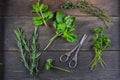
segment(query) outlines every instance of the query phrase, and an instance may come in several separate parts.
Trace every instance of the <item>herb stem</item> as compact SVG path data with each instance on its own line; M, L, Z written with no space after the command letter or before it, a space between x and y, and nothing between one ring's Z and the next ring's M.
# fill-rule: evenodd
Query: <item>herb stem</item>
M49 47L54 40L60 35L56 33L49 41L49 42L45 48L43 49L45 50Z
M51 66L51 68L54 68L65 72L69 72L68 73L72 71L68 70L55 66Z
M42 16L43 21L45 26L48 27L48 26L44 18L42 11L39 12L41 13L37 12L37 13L41 18Z

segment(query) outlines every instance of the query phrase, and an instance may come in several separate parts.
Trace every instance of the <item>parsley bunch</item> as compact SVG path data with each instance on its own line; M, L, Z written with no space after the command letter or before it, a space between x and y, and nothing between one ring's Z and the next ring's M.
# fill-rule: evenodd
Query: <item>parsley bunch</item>
M107 35L102 32L106 29L103 27L99 27L101 28L96 28L92 30L92 34L93 33L96 35L93 39L94 45L93 43L93 48L95 52L95 56L91 62L90 64L91 70L94 70L97 66L98 62L99 63L103 66L101 67L104 67L105 63L102 58L102 53L106 48L110 46L110 40L108 36L109 35Z
M52 11L48 11L48 5L47 5L40 3L40 0L39 0L31 6L33 7L32 12L37 13L37 16L34 17L33 20L35 26L39 26L44 24L46 27L48 26L46 22L47 21L53 17L53 12Z
M27 40L22 29L20 28L18 28L14 29L14 34L15 32L17 44L21 55L21 60L26 68L27 68L30 74L33 75L38 73L38 64L39 58L41 54L40 52L39 54L38 43L38 27L34 27L34 31L31 38L29 39L31 40Z
M49 41L48 45L46 46L44 50L46 50L49 46L56 38L61 36L61 37L65 38L68 42L75 42L77 40L77 36L72 32L76 29L74 27L76 19L77 18L70 16L66 15L62 12L61 11L57 11L56 15L56 19L53 23L53 25L56 31L56 33Z
M60 70L66 72L71 72L71 71L58 67L53 65L53 59L47 59L45 64L45 68L46 70L50 70L52 68Z

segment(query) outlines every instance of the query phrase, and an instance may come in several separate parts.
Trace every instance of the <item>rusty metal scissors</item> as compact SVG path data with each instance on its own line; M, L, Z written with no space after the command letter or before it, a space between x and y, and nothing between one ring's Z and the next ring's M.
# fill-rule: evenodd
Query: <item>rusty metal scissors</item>
M67 62L72 53L75 52L75 54L73 58L69 61L69 68L75 68L77 65L78 58L78 54L80 49L83 44L83 43L87 37L87 35L85 33L82 38L76 46L77 47L73 48L74 49L69 52L62 55L61 54L60 61L63 62Z

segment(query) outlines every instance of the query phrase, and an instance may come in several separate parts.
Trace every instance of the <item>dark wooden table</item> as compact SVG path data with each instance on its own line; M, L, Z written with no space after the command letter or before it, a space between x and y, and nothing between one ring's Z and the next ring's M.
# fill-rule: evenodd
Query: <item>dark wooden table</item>
M90 71L88 66L94 55L94 52L91 47L92 44L91 39L94 35L90 33L90 30L98 26L98 27L104 25L102 21L96 17L95 17L81 13L78 9L72 10L64 10L59 8L59 4L60 4L66 0L41 0L41 2L42 2L49 5L49 9L53 11L61 10L67 14L72 15L77 17L76 29L77 29L75 33L77 34L79 38L83 35L81 34L87 33L89 36L85 43L84 44L79 54L78 66L74 69L72 69L73 73L66 73L56 70L45 71L43 68L43 65L45 61L45 59L50 58L52 58L56 60L55 65L68 69L68 67L66 63L60 63L59 60L60 55L71 50L75 45L77 43L69 43L64 40L65 39L59 38L44 52L43 53L40 58L40 80L120 80L120 38L120 22L119 24L120 18L119 11L120 5L120 1L118 0L89 0L89 1L105 10L111 16L113 20L114 21L110 23L111 27L111 28L107 29L106 32L110 37L111 39L111 45L107 50L103 52L103 58L107 65L104 69L100 66L98 66L96 71ZM4 69L3 73L4 75L4 79L0 79L1 80L38 80L36 79L35 79L30 76L20 60L20 54L18 51L17 45L15 39L15 37L13 33L13 29L18 26L22 27L22 29L24 29L26 36L30 36L33 29L32 17L34 16L31 12L31 6L34 1L35 3L35 0L7 0L3 0L0 4L0 6L2 2L2 8L4 5L5 12L5 14L3 10L0 14L1 15L0 19L2 23L2 25L0 25L0 45L4 42L4 49L1 48L0 58L3 58L3 54L4 56ZM55 31L51 23L47 23L51 26L47 28L43 26L42 25L39 29L39 35L40 50L42 51L48 42L48 41L55 33ZM3 39L3 34L1 34L5 28L4 34L4 38ZM78 0L71 0L75 2ZM1 70L3 70L3 68L0 69ZM4 29L2 28L1 27L4 27Z

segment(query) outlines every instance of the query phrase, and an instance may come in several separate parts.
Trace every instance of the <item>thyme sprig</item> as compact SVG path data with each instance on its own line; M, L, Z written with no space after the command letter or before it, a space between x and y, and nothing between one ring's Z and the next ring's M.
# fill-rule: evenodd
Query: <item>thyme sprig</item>
M68 9L76 8L80 9L80 11L84 12L82 13L90 14L94 16L98 17L104 22L107 27L110 27L109 22L113 21L112 20L108 14L101 9L95 6L86 0L78 0L77 4L72 3L71 1L67 1L62 4L61 3L61 8Z

